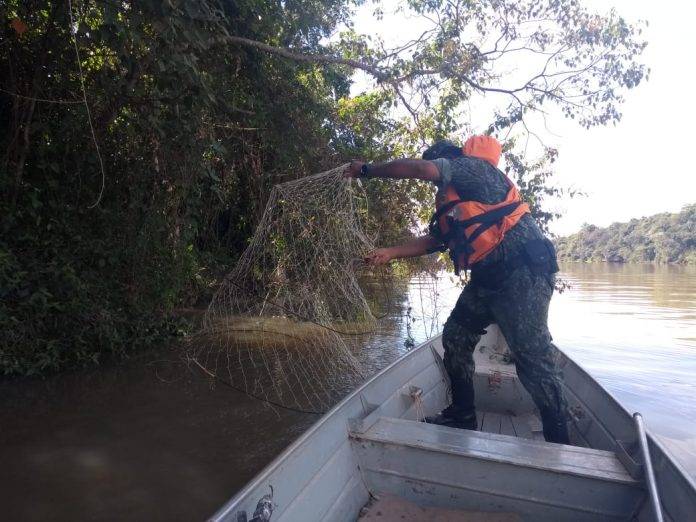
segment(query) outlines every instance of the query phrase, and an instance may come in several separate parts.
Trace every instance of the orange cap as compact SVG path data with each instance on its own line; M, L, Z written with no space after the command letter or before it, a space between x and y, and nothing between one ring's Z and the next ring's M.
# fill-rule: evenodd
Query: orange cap
M498 140L491 136L483 135L478 136L472 136L466 141L463 147L463 153L466 155L482 159L489 162L495 167L498 165L502 151L502 147Z

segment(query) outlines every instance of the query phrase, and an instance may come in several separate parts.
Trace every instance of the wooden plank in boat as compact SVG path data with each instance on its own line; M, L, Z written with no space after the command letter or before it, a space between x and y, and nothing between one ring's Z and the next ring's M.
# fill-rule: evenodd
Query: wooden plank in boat
M482 420L480 431L491 433L499 434L501 431L502 416L500 414L492 412L486 412Z
M479 431L490 433L514 436L527 439L532 439L543 440L543 435L539 438L536 433L541 433L541 422L532 414L526 414L522 416L517 416L484 411L479 413L480 423Z
M390 418L381 418L365 433L353 435L353 443L367 487L373 493L394 494L420 504L456 509L518 512L531 520L550 521L587 521L630 518L645 497L641 484L630 477L612 452L535 441L502 435L458 429Z
M511 420L516 436L520 438L529 439L533 439L533 433L531 428L526 418L518 416L512 416Z
M501 418L501 425L500 434L513 436L517 436L516 432L513 425L511 415L503 415Z
M540 496L527 496L518 490L516 495L509 495L510 488L499 491L487 491L472 484L464 488L460 484L449 479L432 481L422 477L422 473L406 477L384 472L383 470L365 469L363 473L371 490L381 494L391 494L406 498L420 505L438 506L449 509L514 512L520 513L524 520L539 522L572 522L623 521L630 520L630 513L634 513L636 502L633 506L617 509L618 497L615 491L604 492L601 488L594 495L585 491L582 498L570 504L566 501L567 493L553 495L558 486L547 484ZM484 473L485 479L493 483L499 483L503 475L495 470L472 470L466 467L467 473ZM607 506L607 494L611 495L611 501L614 505ZM441 460L436 463L441 468L446 462Z

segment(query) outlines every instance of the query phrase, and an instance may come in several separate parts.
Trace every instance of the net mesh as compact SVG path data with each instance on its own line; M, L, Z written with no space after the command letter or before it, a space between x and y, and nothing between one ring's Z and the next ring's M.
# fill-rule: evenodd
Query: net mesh
M206 313L202 337L194 353L194 361L210 375L224 378L234 386L269 403L310 411L323 411L333 404L340 390L344 390L348 381L361 376L361 369L351 350L352 338L377 328L378 322L359 284L360 258L374 246L365 233L363 223L366 212L366 198L358 183L343 178L343 166L330 171L277 185L273 188L262 217L250 243L215 295Z

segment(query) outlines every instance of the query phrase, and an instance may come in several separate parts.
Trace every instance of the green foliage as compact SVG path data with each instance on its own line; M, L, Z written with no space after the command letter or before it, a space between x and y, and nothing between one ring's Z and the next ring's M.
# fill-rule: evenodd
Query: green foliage
M105 170L105 188L101 196L102 176L82 98L81 82L66 2L9 1L1 14L0 79L1 214L0 265L0 373L29 374L96 362L103 355L123 356L174 332L172 309L195 304L246 243L273 183L312 172L336 161L327 146L333 132L325 125L333 113L336 96L347 94L348 81L344 73L308 64L304 66L248 49L210 49L209 40L227 32L311 48L347 15L344 2L321 2L286 5L251 2L226 3L222 14L214 2L73 2L85 90ZM9 21L19 17L30 29L17 35Z
M459 116L474 95L496 94L510 101L493 122L495 129L521 123L525 114L555 106L567 117L586 127L619 122L624 92L637 86L650 74L648 68L638 60L646 45L641 35L644 23L629 24L613 10L604 16L591 12L578 0L539 1L535 0L411 0L397 9L421 20L428 20L410 39L395 47L388 47L379 39L347 32L328 49L331 55L361 61L360 68L377 79L383 88L396 93L403 105L413 114L422 136L427 140L429 129L445 136L448 127L459 124ZM374 13L379 19L385 15L378 1Z
M548 18L548 23L523 36L539 52L548 52L560 45L565 49L549 69L563 85L540 89L537 80L510 94L510 110L491 116L491 133L506 130L521 122L525 112L552 102L586 125L617 120L621 91L640 83L645 71L634 60L643 48L633 29L616 16L593 18L573 0L555 1L536 9L536 2L410 2L411 9L440 22L423 39L404 49L390 50L350 30L350 10L360 2L345 0L279 2L212 0L128 1L74 0L70 3L45 0L5 0L0 11L0 374L34 374L93 363L106 356L121 357L181 330L172 318L175 308L204 303L213 286L246 245L274 184L330 168L353 157L376 161L419 155L425 142L463 132L461 108L474 94L497 88L500 78L494 71L500 52L485 53L484 46L491 38L512 46L531 18ZM395 184L371 179L366 186L370 199L370 231L386 243L415 232L432 208L433 188L411 180ZM509 149L508 163L538 216L545 220L541 200L555 190L548 188L553 153L530 165ZM380 79L372 91L349 97L350 76L356 66ZM595 64L567 79L559 70L576 70L589 63ZM349 28L340 38L329 38L340 25ZM348 64L347 59L363 60L367 67Z
M665 213L639 219L634 219L627 223L615 223L605 228L600 228L593 225L584 225L580 232L557 240L558 255L561 259L573 261L598 261L640 263L654 263L663 264L667 263L696 264L696 205L688 205L681 212L675 214Z
M551 148L546 148L541 156L531 161L526 159L514 150L515 140L509 140L505 145L503 151L507 166L506 173L518 186L523 199L529 204L531 213L544 231L548 233L548 224L560 217L561 213L545 210L545 203L548 198L556 198L565 197L572 198L582 194L575 190L571 190L556 186L552 183L553 171L553 166L558 156L558 150Z
M359 158L372 162L386 161L395 158L420 156L420 144L417 131L409 127L410 121L404 117L398 119L393 117L390 110L394 101L393 95L384 91L376 91L349 98L340 99L337 106L337 136L334 145L341 156ZM393 243L412 236L428 218L434 203L434 191L431 184L412 180L399 181L374 179L365 182L370 204L367 229L384 244Z

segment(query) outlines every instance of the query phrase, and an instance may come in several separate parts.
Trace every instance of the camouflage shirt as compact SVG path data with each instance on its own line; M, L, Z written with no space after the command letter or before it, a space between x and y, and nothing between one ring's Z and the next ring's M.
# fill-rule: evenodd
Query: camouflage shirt
M506 198L509 188L505 175L486 161L472 157L464 156L453 160L441 159L433 160L440 173L441 181L438 185L438 198L443 197L445 187L450 184L454 187L460 198L465 201L476 201L486 204L498 204ZM502 242L488 255L475 266L482 268L521 254L523 245L531 240L544 238L543 233L531 214L525 214L515 226L507 232Z

